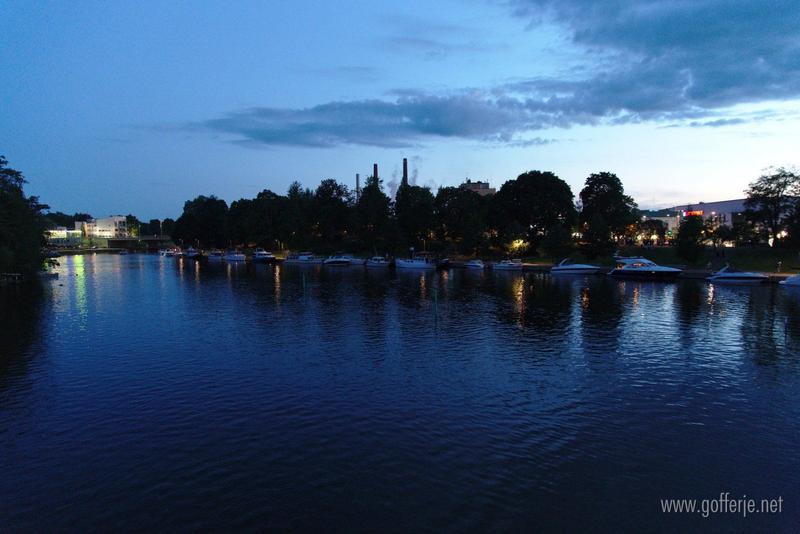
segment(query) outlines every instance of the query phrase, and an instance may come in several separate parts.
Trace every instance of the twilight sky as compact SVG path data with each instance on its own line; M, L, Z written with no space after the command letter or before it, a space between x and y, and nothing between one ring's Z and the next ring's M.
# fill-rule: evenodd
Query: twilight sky
M765 166L800 164L800 3L796 0L458 0L387 2L370 1L152 2L37 2L0 0L0 69L0 152L28 176L28 190L59 211L87 211L96 216L132 212L141 218L179 216L183 202L199 194L215 194L230 202L267 188L283 193L294 178L313 188L323 178L336 178L352 186L356 172L367 175L376 161L389 187L407 156L420 185L455 185L467 178L488 180L495 186L530 169L553 170L578 192L589 172L615 171L642 208L737 198Z

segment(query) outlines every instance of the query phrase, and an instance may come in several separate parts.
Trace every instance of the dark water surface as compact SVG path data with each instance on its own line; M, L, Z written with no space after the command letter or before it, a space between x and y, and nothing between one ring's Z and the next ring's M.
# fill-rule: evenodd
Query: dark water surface
M0 293L0 530L268 529L405 531L418 530L674 529L791 530L800 523L800 293L780 287L717 287L698 282L666 284L620 282L600 276L555 278L539 274L452 272L420 273L294 266L204 265L157 256L95 256L64 258L60 278L38 294L8 287ZM723 491L732 497L783 498L783 513L776 515L664 515L660 498L715 498Z

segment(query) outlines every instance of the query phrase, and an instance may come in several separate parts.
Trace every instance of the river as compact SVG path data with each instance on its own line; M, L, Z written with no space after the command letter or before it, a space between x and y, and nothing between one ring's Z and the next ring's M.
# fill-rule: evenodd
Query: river
M45 282L43 290L0 287L0 530L161 530L240 529L409 531L677 529L789 530L800 522L800 292L777 286L723 287L696 281L653 283L528 273L453 271L422 273L345 267L206 264L149 255L88 255L62 258L59 280ZM662 498L711 499L725 492L732 498L782 498L782 513L749 516L662 513Z

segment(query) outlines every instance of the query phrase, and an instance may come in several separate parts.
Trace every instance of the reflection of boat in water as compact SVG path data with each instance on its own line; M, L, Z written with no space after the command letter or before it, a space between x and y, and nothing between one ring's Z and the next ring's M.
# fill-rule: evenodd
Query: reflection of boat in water
M616 257L616 266L607 274L620 278L663 280L674 280L683 271L680 269L657 265L657 264L645 258L639 257Z
M422 254L418 254L411 258L397 259L396 258L395 263L396 268L401 269L428 269L432 270L437 267L437 263L434 259L427 255Z
M319 264L323 263L323 259L315 256L310 252L301 252L299 253L289 254L283 263L288 264Z
M367 260L365 264L368 267L386 268L390 267L391 263L387 258L380 256L374 256Z
M218 250L213 250L209 252L208 256L208 260L211 262L216 262L223 261L224 257L224 255L222 251Z
M477 270L481 270L485 269L485 265L483 261L479 259L473 259L468 261L464 266L468 269Z
M246 261L246 255L238 251L230 250L224 255L224 260L228 262L241 262Z
M522 260L518 259L507 259L493 264L493 270L512 271L521 271L523 268Z
M795 275L788 277L784 280L780 281L779 284L784 286L791 287L800 287L800 275Z
M728 265L711 275L707 280L714 283L747 284L757 284L765 282L768 278L766 275L759 273L740 271Z
M252 258L253 262L260 263L273 263L275 260L275 256L271 253L262 248L256 248L253 254Z
M601 271L602 268L598 266L586 264L574 263L568 258L563 260L558 264L550 269L551 274L596 274Z

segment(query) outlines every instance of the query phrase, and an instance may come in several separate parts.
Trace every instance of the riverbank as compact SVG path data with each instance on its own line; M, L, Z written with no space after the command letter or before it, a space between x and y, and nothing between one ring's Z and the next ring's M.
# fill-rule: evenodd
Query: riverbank
M787 249L774 249L766 247L748 247L705 249L700 255L698 261L691 263L679 257L675 247L626 247L619 250L621 256L642 256L661 265L677 267L689 272L709 273L724 267L727 262L738 269L786 276L800 273L800 251ZM576 251L569 256L576 261L609 266L613 266L615 262L613 256L600 257L589 260ZM549 266L561 261L562 257L527 257L522 260L527 264Z

